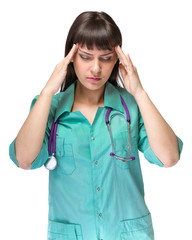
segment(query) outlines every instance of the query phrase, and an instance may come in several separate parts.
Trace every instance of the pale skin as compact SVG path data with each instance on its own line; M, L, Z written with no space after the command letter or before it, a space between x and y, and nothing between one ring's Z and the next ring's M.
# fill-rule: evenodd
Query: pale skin
M131 93L135 98L140 110L145 126L150 145L152 149L155 154L164 165L164 167L170 167L174 165L178 162L179 158L178 145L177 139L175 134L173 131L161 115L150 99L148 95L144 89L140 81L136 68L133 64L129 56L130 55L125 55L119 46L116 47L116 52L121 62L120 66L120 70L123 78L125 87L127 91Z
M54 95L59 89L62 83L65 78L67 71L67 66L71 61L78 48L75 44L69 53L61 62L57 64L54 70L47 83L41 92L39 97L36 102L32 110L25 121L16 138L15 143L16 157L19 167L25 169L30 169L32 163L38 155L42 147L47 122L51 104L52 99Z
M141 83L135 66L132 63L130 57L125 55L119 46L115 47L113 51L105 50L99 50L94 47L93 50L89 50L84 46L80 46L76 43L69 53L60 63L56 65L55 69L41 93L38 99L29 115L18 134L15 141L16 157L20 168L29 169L32 163L40 152L44 137L48 117L52 99L54 95L59 89L67 73L67 67L70 62L73 62L75 71L78 78L73 105L71 111L80 111L88 120L92 125L98 106L104 107L104 92L105 84L109 77L118 58L121 63L119 67L121 72L126 90L134 96L139 108L144 121L150 145L156 155L164 165L165 167L169 167L175 165L179 159L178 146L177 140L174 133L158 111L148 96ZM92 82L88 79L91 77L101 78L99 82Z

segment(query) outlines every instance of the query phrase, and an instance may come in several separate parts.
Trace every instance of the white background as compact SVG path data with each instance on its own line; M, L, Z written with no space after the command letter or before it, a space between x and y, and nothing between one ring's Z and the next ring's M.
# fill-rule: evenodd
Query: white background
M125 53L129 53L138 70L142 82L150 97L164 117L184 143L184 147L180 162L173 168L165 169L149 164L141 155L141 160L145 185L146 201L152 215L155 230L156 240L178 240L192 239L191 225L192 207L192 165L190 141L191 131L191 84L192 76L191 69L192 43L191 28L192 18L190 1L184 0L144 0L110 1L98 0L92 1L30 0L8 0L0 2L0 82L1 86L0 97L0 126L1 130L0 139L1 164L0 179L0 231L1 239L7 240L14 239L26 240L39 239L46 239L48 211L48 172L43 168L33 171L27 171L17 168L9 158L8 149L11 142L15 137L28 113L31 101L35 95L39 94L52 72L56 64L63 58L65 41L69 28L76 17L82 12L88 10L106 11L114 19L121 30L123 38L123 49Z

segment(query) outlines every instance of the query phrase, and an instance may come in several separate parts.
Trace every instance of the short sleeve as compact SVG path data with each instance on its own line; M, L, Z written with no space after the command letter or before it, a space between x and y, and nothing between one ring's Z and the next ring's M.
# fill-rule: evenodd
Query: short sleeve
M10 144L9 149L9 153L10 159L14 162L17 167L18 167L18 163L16 159L15 148L15 138L14 141Z
M53 113L52 115L50 110L50 113L48 119L46 130L44 138L43 143L41 150L39 154L32 164L31 165L31 169L34 169L39 168L44 165L44 164L47 160L49 156L48 149L48 144L50 132L50 128L49 123L52 122L53 117ZM10 144L9 151L9 155L11 159L15 164L18 168L18 163L16 159L15 148L15 140ZM31 105L30 110L30 112L34 105L37 100L38 96L36 96L33 100Z
M165 166L163 164L157 157L152 150L149 143L146 131L143 120L141 116L141 114L139 114L139 133L138 144L138 148L142 153L143 151L144 156L150 163L155 164L161 167ZM183 144L181 140L177 137L178 143L179 156L180 156L182 149Z

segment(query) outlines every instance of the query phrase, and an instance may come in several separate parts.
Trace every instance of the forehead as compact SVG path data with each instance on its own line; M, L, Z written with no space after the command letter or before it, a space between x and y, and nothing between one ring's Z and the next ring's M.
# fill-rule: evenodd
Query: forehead
M82 45L84 46L79 46L79 52L85 53L93 55L103 55L111 53L114 53L114 48L110 50L108 49L103 50L99 49L95 46L94 45L92 49L88 49L86 45Z

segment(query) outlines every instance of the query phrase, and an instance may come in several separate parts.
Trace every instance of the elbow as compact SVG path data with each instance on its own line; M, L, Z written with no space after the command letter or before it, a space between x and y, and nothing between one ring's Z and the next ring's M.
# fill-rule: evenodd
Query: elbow
M31 165L34 160L35 159L32 159L33 154L32 153L29 148L27 148L22 142L22 144L17 141L17 139L16 137L15 144L15 157L18 164L18 167L23 169L27 170L31 169Z
M24 156L18 156L16 153L16 159L18 163L18 167L26 170L30 170L31 168L31 162Z
M18 162L18 167L23 169L26 170L30 170L31 168L31 164L29 164L25 162Z
M172 154L166 157L162 162L165 168L169 168L174 166L178 163L179 159L179 153L175 153L177 154Z

